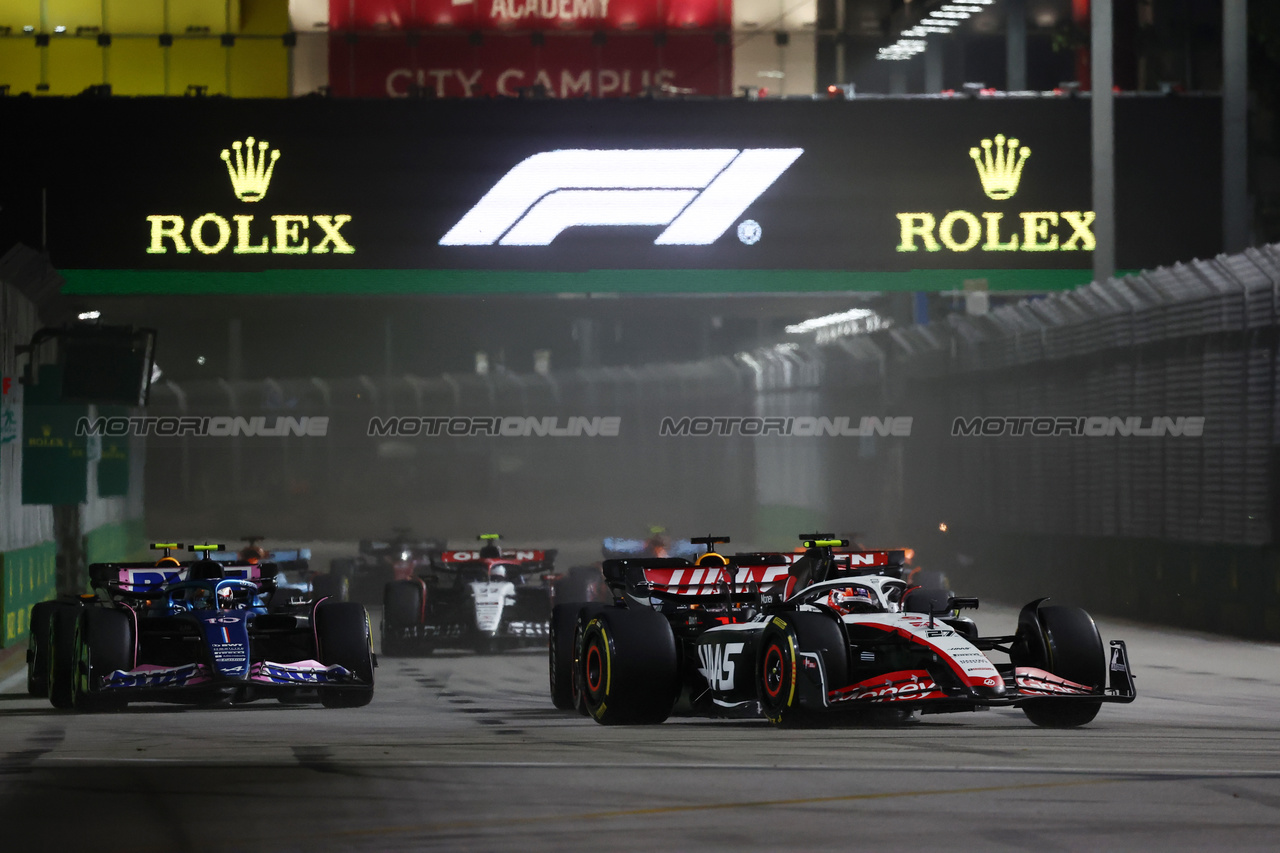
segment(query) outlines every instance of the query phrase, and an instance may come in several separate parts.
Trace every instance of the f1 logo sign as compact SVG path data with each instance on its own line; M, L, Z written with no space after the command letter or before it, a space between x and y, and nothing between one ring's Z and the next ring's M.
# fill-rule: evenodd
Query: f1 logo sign
M533 155L515 166L438 242L443 246L481 246L485 245L546 246L566 228L578 226L668 226L654 241L656 245L709 245L726 232L746 209L804 152L801 148L757 149L556 150Z

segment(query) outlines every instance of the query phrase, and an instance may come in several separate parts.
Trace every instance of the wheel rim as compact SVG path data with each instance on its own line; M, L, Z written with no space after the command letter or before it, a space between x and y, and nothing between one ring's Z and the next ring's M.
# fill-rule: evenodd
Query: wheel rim
M766 651L764 662L764 687L766 695L772 700L777 700L782 693L785 680L785 664L782 649L775 643L770 645Z

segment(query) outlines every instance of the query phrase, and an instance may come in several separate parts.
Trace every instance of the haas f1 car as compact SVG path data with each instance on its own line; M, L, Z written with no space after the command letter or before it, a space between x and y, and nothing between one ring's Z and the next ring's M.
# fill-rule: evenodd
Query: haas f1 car
M764 716L779 726L845 717L852 721L889 710L897 717L1007 706L1020 707L1032 723L1046 727L1075 727L1091 722L1104 702L1132 702L1135 694L1124 641L1112 640L1107 653L1093 619L1083 610L1035 601L1022 608L1014 634L983 637L960 609L978 607L978 601L906 584L901 551L833 552L847 541L808 533L803 554L742 554L727 558L710 550L728 538L706 537L708 552L693 562L679 558L608 560L602 569L615 603L558 607L553 611L550 647L551 698L559 708L577 708L603 724L659 723L673 713L703 716ZM1008 664L993 664L986 651L1006 653Z
M120 710L129 702L168 702L190 704L230 704L274 696L284 702L316 701L327 707L354 707L369 704L374 689L372 641L368 616L361 604L320 600L269 612L266 602L274 587L276 569L271 563L221 562L209 558L221 545L191 546L203 557L183 563L168 554L179 544L153 545L166 553L158 563L103 563L89 567L95 593L36 604L32 618L32 639L28 654L28 688L33 695L47 696L55 707L92 711Z
M427 654L439 647L468 648L484 653L522 646L542 646L548 636L551 593L549 573L556 551L500 549L497 535L487 534L478 537L485 544L477 550L445 550L434 560L431 573L393 582L385 587L381 647L383 655ZM530 575L543 573L542 582L530 582Z

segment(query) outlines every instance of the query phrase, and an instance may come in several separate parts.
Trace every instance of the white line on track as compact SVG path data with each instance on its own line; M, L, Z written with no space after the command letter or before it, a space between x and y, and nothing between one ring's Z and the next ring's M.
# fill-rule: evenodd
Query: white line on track
M0 694L11 692L18 692L13 689L26 679L27 669L25 666L1 681L0 682Z
M956 765L823 765L810 763L802 765L650 762L618 764L617 768L654 770L775 771L811 772L815 770L860 773L924 772L1007 773L1064 775L1100 775L1126 777L1239 777L1280 778L1280 770L1225 768L1189 768L1137 769L1132 768L981 765L964 766ZM347 766L376 766L380 768L505 769L581 769L597 767L595 762L526 762L348 759L325 757L325 764ZM191 767L279 768L291 762L217 760L192 762L191 758L100 757L50 756L38 758L38 764L69 764L79 766L122 764L179 764Z

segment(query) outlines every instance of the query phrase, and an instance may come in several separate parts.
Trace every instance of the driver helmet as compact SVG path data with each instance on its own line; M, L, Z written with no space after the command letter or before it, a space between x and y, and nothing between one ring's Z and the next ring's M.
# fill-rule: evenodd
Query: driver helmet
M219 589L217 594L219 609L226 610L235 608L235 591L233 587L229 586L224 586Z
M507 578L507 566L502 565L491 566L489 573L490 578L503 579Z
M832 590L827 597L826 604L841 615L876 609L876 601L871 591L864 587L846 587Z

